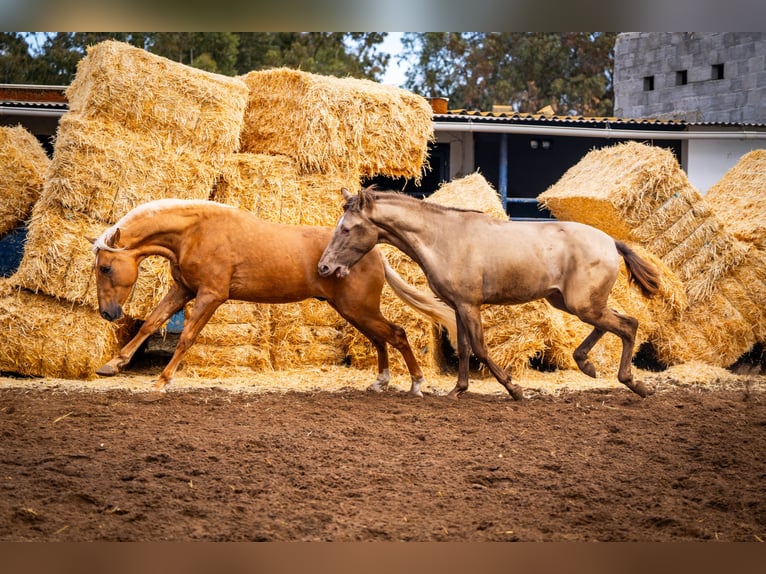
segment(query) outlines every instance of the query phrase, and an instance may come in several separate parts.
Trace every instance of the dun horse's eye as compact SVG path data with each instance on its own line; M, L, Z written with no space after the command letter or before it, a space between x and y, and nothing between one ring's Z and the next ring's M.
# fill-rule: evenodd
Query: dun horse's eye
M345 226L341 228L341 232L344 234L348 234L350 230L349 229L349 228Z

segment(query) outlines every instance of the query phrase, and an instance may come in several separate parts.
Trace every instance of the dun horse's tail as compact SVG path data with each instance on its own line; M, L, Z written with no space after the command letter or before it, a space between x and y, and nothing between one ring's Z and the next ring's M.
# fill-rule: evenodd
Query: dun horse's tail
M620 241L615 241L616 248L625 261L631 281L638 285L642 292L647 297L651 297L656 294L659 288L660 273L656 268L644 259L639 256L634 250L624 243Z
M457 331L455 311L431 293L426 291L417 289L405 282L403 278L391 267L387 260L383 257L385 277L392 289L399 298L412 308L428 317L433 321L446 328L452 345L457 349Z

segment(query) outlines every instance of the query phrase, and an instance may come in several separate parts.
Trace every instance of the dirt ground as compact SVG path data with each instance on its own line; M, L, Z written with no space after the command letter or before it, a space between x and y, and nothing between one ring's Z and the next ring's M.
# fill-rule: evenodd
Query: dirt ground
M658 390L644 400L615 383L566 385L573 373L558 373L554 382L524 381L526 399L519 404L500 392L495 381L472 382L471 391L457 402L443 396L455 382L451 375L431 381L422 400L409 396L402 377L384 394L364 392L370 373L345 368L279 375L280 384L270 386L261 381L199 381L179 377L159 401L145 392L153 375L139 371L115 378L81 382L44 379L0 378L0 541L766 541L766 379L763 375L677 381L671 372L645 374L644 379Z

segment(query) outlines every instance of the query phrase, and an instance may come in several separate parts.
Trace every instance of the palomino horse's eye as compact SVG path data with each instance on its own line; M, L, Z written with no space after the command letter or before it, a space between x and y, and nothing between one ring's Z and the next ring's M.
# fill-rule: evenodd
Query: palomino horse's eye
M107 275L111 272L112 269L111 266L107 265L100 265L99 268L100 273Z

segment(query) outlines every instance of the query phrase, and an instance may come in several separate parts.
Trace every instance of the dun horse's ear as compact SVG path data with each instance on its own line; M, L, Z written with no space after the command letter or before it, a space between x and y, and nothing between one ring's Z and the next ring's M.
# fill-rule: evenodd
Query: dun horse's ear
M120 235L120 230L121 229L117 228L106 241L107 246L112 248L116 247L116 245L119 239Z
M347 188L343 187L341 190L342 196L344 200L344 201L348 201L352 196L352 195Z

